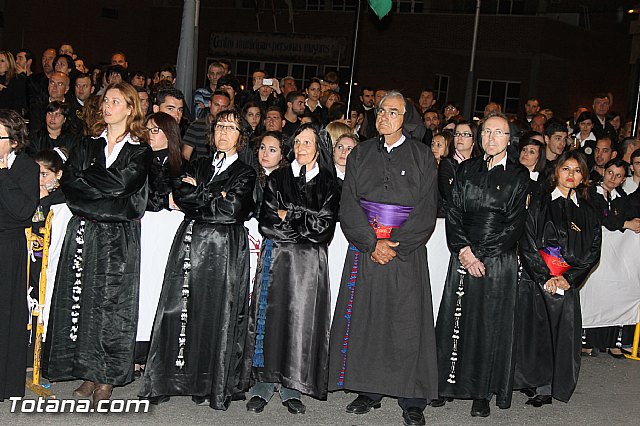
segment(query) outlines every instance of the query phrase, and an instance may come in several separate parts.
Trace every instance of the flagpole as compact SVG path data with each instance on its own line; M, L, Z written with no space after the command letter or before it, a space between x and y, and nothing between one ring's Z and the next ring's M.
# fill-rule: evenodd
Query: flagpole
M359 17L361 12L361 8L362 0L358 0L357 5L357 9L355 19L352 54L349 86L349 90L347 100L347 117L351 116L350 115L350 109L352 94L354 79L354 75L356 59L357 49L359 30Z

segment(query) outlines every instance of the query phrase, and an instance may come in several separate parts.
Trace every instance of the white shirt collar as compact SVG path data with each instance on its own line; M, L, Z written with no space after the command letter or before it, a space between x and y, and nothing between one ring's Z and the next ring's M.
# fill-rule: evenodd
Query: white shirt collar
M390 146L389 146L385 143L384 145L387 150L387 152L391 152L392 149L401 145L406 139L405 135L403 134L397 142Z
M8 155L7 160L7 167L9 170L12 166L16 158L16 154L15 151L11 151Z
M82 106L84 106L85 102L86 101L83 101L76 97L77 102Z
M610 192L611 200L613 200L621 196L617 190L618 189L614 189L614 190ZM598 193L604 196L604 187L603 189L602 185L597 185L596 189L597 193Z
M530 170L530 179L534 181L538 181L539 176L539 172L533 171L532 173Z
M336 164L335 168L337 177L342 180L346 179L345 178L345 172L340 171Z
M504 170L506 170L507 161L508 153L507 155L505 150L505 155L502 160L492 165L492 169L498 166L503 166ZM487 159L487 155L485 153L484 157L485 163Z
M557 198L564 197L564 196L557 186L554 191L551 194L551 196L552 200L556 200ZM577 207L579 207L577 196L575 192L576 191L571 191L571 195L570 198Z
M306 182L308 182L318 175L319 171L319 167L317 161L312 169L306 171ZM291 166L294 177L299 177L300 175L301 167L295 158L291 164Z
M324 107L322 106L320 101L317 101L316 108L318 108L322 109ZM309 98L305 99L305 106L309 107L310 110L311 108L308 103L308 99ZM314 110L315 112L315 109Z
M214 156L212 164L215 168L214 176L218 175L228 169L229 166L235 162L238 158L238 154L237 152L230 156L226 156L221 160L216 160Z
M108 154L108 142L104 149L105 159L105 167L110 167L117 158L125 143L129 143L133 145L139 145L140 143L133 140L130 133L127 133L122 139L121 141L116 144L111 152L111 155ZM103 139L107 140L107 128L101 133L101 135L93 139L105 138Z

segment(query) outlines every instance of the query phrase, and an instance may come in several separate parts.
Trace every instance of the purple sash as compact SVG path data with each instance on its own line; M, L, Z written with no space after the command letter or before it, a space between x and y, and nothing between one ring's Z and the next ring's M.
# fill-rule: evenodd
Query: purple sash
M367 216L369 222L374 229L378 239L390 238L392 229L402 226L412 211L413 207L372 202L362 199L360 205Z

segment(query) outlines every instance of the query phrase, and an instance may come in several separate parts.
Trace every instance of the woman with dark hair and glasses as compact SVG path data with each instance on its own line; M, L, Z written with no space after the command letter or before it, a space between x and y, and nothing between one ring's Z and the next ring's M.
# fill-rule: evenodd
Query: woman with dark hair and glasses
M234 109L220 112L213 123L211 141L213 157L201 157L186 166L186 174L173 192L175 204L184 212L185 217L176 234L170 253L153 329L151 344L140 395L155 404L167 401L171 395L191 395L196 405L206 404L215 409L227 410L235 393L239 391L240 373L247 329L249 294L249 255L248 232L243 225L255 209L253 196L256 177L255 170L238 159L238 153L247 143L251 128L239 111Z
M176 221L180 219L165 215L170 209L177 209L172 197L172 192L178 183L183 169L183 159L181 153L180 129L174 118L163 112L157 112L147 117L145 123L149 144L153 152L153 158L148 178L149 190L145 216L142 222L141 281L140 285L139 312L135 354L135 375L139 377L144 369L149 347L150 336L161 287L162 276L158 270L158 258L166 259L176 228ZM163 228L157 229L158 223Z
M282 401L291 414L302 414L307 410L300 397L303 393L318 399L326 399L328 379L328 357L330 310L330 296L327 246L334 233L339 204L338 191L329 149L324 148L317 129L312 124L302 124L293 135L295 157L290 166L275 170L268 178L259 217L259 227L263 240L253 293L243 375L243 386L250 387L251 398L246 410L261 413L277 389Z
M165 209L170 209L172 204L171 195L173 187L173 181L181 175L183 170L183 158L181 154L182 144L180 134L180 129L174 118L163 112L158 112L150 115L146 118L145 127L148 133L149 143L154 155L151 169L149 173L149 195L146 210L155 212Z
M28 142L26 126L21 116L13 110L0 109L0 268L2 275L0 282L0 310L3 319L0 323L0 402L6 398L24 396L28 341L26 323L28 315L26 299L27 243L25 237L25 228L31 226L31 219L38 204L39 197L38 168L37 164L22 152Z
M45 109L45 122L41 129L37 130L30 138L30 146L29 151L32 155L43 150L59 147L64 147L70 153L79 142L80 138L71 128L69 116L69 109L66 104L58 101L53 101L48 104Z
M456 123L453 135L453 151L449 152L447 156L441 159L438 165L438 186L442 203L441 213L446 214L446 210L452 199L452 189L455 183L455 179L459 164L468 159L479 156L481 152L479 146L476 142L477 125L473 122L463 121Z
M520 389L531 398L525 404L537 407L552 403L552 397L567 403L575 388L579 374L582 321L578 291L599 259L602 239L599 218L595 210L588 201L588 168L584 156L577 151L567 151L558 157L549 188L543 188L539 196L532 197L528 208L524 234L519 246L523 269L518 288L518 311L516 317L515 377L514 388Z

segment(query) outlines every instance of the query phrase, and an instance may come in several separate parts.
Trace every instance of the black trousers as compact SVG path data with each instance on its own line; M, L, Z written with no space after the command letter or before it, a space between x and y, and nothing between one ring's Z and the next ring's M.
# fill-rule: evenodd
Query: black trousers
M428 404L427 400L422 398L398 398L398 404L403 410L407 410L409 408L418 408L424 410ZM377 402L381 401L384 395L373 393L359 392L359 395L366 396Z

